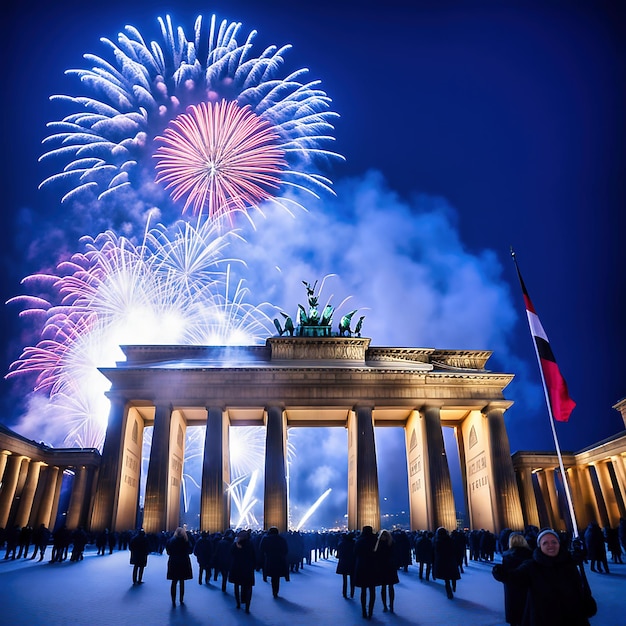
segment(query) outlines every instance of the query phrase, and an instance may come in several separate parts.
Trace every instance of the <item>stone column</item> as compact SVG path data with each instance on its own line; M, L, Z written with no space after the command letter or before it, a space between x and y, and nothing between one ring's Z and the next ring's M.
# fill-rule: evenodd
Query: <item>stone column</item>
M3 477L2 486L0 493L0 528L7 528L13 502L15 496L22 463L25 457L18 455L11 455L8 459Z
M62 466L58 468L58 472L56 476L54 487L54 495L50 512L49 529L50 531L54 531L56 523L58 511L60 503L60 499L65 471L66 467Z
M607 514L604 526L618 527L620 515L615 492L615 486L612 480L609 469L610 460L596 463L596 471L602 498L603 498Z
M229 420L220 407L209 407L207 411L207 424L205 438L202 474L201 501L200 510L200 529L212 533L225 531L230 525L230 515L229 498L226 489L230 481L229 460Z
M77 528L83 524L82 514L85 504L85 499L87 488L87 472L85 466L80 466L75 469L74 481L72 487L66 522L67 528L72 530Z
M2 450L1 452L0 450L0 485L3 484L3 477L4 473L7 463L8 458L11 454L10 452L6 450Z
M559 503L555 480L556 476L555 469L545 469L546 476L546 480L549 497L548 503L549 503L552 526L555 529L562 529L562 518Z
M536 498L533 485L532 469L524 467L518 471L517 475L518 479L518 484L521 494L522 507L524 515L524 521L526 525L532 525L540 527L539 516Z
M167 506L168 498L170 433L172 414L172 407L165 405L156 405L152 442L147 477L144 510L144 528L147 533L158 533L167 528L168 511Z
M429 514L432 529L444 527L450 530L456 529L456 512L442 430L440 416L440 407L427 405L419 409L423 419L424 438L426 451L427 501L429 505Z
M373 410L372 406L356 406L355 410L356 446L356 473L355 477L356 485L356 528L361 529L367 525L372 526L375 531L380 528L380 503L375 440Z
M550 500L550 495L547 484L546 469L540 469L536 474L539 488L548 518L547 520L541 520L540 527L546 526L553 527L555 526L555 521L552 514L552 508Z
M499 533L503 528L511 528L515 530L522 530L524 526L521 504L512 462L509 442L504 421L504 411L510 406L510 402L492 402L482 410L487 420L488 438L490 451L492 488L491 497L496 525L495 532Z
M573 503L576 515L579 534L584 533L584 530L589 523L598 519L597 515L596 500L591 486L587 466L578 466L566 469L570 483Z
M470 508L468 493L467 461L465 450L465 445L462 426L454 426L455 437L459 457L462 485L463 485L464 505L469 520Z
M32 524L33 528L39 527L42 523L51 530L50 526L51 522L51 515L55 499L58 495L56 491L57 479L59 472L59 468L54 466L47 466L43 479L45 483L41 500L38 510L33 518Z
M28 468L28 472L26 478L21 494L20 502L15 520L15 524L21 527L26 526L30 518L35 493L39 479L41 467L44 464L40 461L31 461Z
M287 484L286 449L286 419L282 407L272 406L267 409L265 465L264 506L264 525L266 529L275 525L281 533L288 530L288 507Z
M106 528L113 529L114 519L122 473L123 435L125 431L125 424L127 416L126 400L114 394L109 394L110 402L110 410L107 429L103 448L97 488L91 520L90 527L92 531L100 531Z
M617 455L610 458L616 478L616 482L614 486L617 492L616 494L619 513L619 517L623 517L626 518L626 469L624 466L624 459L621 455Z

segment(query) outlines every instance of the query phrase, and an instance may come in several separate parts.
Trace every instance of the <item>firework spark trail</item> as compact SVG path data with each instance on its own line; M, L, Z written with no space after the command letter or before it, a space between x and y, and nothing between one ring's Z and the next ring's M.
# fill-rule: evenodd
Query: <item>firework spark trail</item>
M88 92L85 96L52 95L52 101L60 101L75 111L62 119L48 124L51 133L44 141L45 151L40 160L65 162L63 170L46 178L40 186L59 183L67 189L62 201L67 202L84 196L101 200L135 187L139 179L154 178L155 139L162 133L170 150L181 150L189 156L202 150L203 138L194 136L185 146L171 137L174 128L187 125L185 109L202 104L228 102L228 114L214 119L213 137L223 136L233 124L247 127L247 141L266 143L271 138L271 149L243 149L238 158L243 158L249 171L263 183L261 192L250 188L251 180L242 186L240 168L222 168L221 177L210 177L214 197L209 198L208 214L255 208L265 200L272 200L288 209L294 201L283 194L290 187L304 190L315 196L320 190L331 191L331 181L318 170L329 159L344 158L324 146L333 141L333 121L338 115L330 109L331 101L316 80L306 82L307 69L302 68L283 76L284 56L291 46L270 46L255 57L252 52L255 32L251 32L242 45L236 40L242 24L224 21L218 26L213 15L207 40L201 16L196 19L192 41L167 17L159 19L162 41L147 43L136 28L127 25L114 42L105 38L101 40L110 50L104 58L90 53L83 56L92 68L67 70L67 74L77 77ZM184 157L168 152L167 158L175 160L158 179L174 186L174 201L186 195L184 211L191 207L196 214L205 203L210 185L205 181L174 181L172 167ZM205 58L200 52L207 47ZM232 119L238 115L246 119Z

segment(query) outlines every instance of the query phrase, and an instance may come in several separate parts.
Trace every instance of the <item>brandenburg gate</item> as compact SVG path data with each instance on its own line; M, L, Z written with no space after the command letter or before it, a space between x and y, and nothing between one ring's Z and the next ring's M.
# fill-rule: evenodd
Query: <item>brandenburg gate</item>
M146 426L154 426L145 493L143 525L148 533L174 529L178 525L186 427L206 424L201 489L200 529L219 532L230 526L229 485L229 427L256 425L266 427L264 525L287 530L288 506L286 441L289 427L334 426L347 428L348 476L348 528L356 529L368 524L380 529L380 516L377 463L386 462L376 454L374 431L376 426L404 427L405 433L411 529L456 528L456 512L442 428L453 427L456 437L470 525L474 528L523 528L524 520L503 417L511 403L502 394L514 375L487 371L485 366L492 352L370 346L370 339L357 336L282 336L282 332L259 346L218 347L198 346L123 346L126 360L100 371L113 383L109 394L111 407L91 522L91 530L134 528L138 507L143 433Z

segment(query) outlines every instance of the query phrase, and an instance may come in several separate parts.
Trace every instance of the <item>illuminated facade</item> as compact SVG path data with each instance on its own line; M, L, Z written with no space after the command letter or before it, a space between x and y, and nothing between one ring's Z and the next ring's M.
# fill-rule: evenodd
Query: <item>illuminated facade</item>
M399 425L405 429L411 527L416 528L456 527L456 516L442 427L455 428L470 522L474 527L519 527L523 521L503 415L512 402L505 400L502 392L514 376L485 370L489 351L454 351L418 348L371 348L369 339L357 337L272 337L262 346L232 347L172 346L124 346L126 361L101 371L112 381L110 416L91 525L92 529L133 527L137 515L143 429L154 425L142 523L147 531L170 530L178 525L186 427L206 424L199 527L212 532L229 526L230 514L227 488L229 481L228 439L230 426L266 426L264 525L288 528L286 446L288 426L336 426L348 429L348 527L357 529L367 524L380 528L380 513L374 427Z
M511 457L503 416L510 403L502 395L512 376L485 370L490 352L371 347L369 339L353 337L274 337L261 347L125 346L126 361L103 371L112 382L110 420L102 456L94 449L56 449L26 439L0 425L0 528L28 525L54 527L59 509L64 475L74 474L63 521L69 527L124 529L135 527L138 511L143 429L154 426L145 497L144 527L151 532L178 526L186 427L206 424L202 477L200 527L213 532L230 526L229 477L229 427L256 425L266 428L264 526L287 527L286 443L288 426L346 427L348 452L348 527L380 526L377 459L373 428L388 426L404 427L405 433L411 528L456 527L455 508L442 428L452 427L456 436L468 516L471 528L521 528L528 524L564 529L570 527L555 453L517 452ZM563 453L579 531L591 521L614 528L626 513L626 435L626 431L576 453ZM626 421L626 398L614 405Z
M68 528L88 527L94 498L96 481L101 458L96 449L53 448L26 439L0 424L0 528L31 526L35 528L43 524L48 528L54 528L61 497L64 474L73 474L72 487L64 522Z

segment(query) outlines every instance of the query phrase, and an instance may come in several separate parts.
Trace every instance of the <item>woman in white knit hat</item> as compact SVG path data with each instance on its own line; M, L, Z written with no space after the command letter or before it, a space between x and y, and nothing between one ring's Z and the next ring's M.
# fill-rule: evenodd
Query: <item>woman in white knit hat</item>
M528 591L522 626L589 626L589 617L595 614L594 605L589 589L574 560L567 549L562 548L559 535L554 529L542 529L537 538L537 547L533 553L533 558L522 563L518 568L508 571L500 565L493 566L493 577L501 582L512 582L525 586Z

